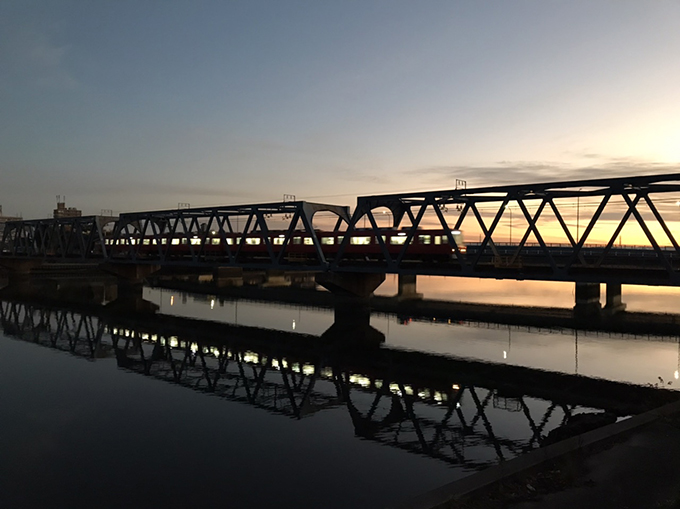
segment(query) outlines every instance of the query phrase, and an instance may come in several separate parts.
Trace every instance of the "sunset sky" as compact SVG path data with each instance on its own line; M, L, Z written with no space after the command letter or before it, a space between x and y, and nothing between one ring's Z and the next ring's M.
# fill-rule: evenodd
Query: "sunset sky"
M0 202L6 214L20 213L27 218L50 216L57 194L88 214L176 207L180 201L194 206L279 201L284 193L312 201L353 205L357 195L453 188L455 178L467 179L468 187L578 178L676 172L680 166L680 1L562 1L265 1L58 1L5 0L0 3Z

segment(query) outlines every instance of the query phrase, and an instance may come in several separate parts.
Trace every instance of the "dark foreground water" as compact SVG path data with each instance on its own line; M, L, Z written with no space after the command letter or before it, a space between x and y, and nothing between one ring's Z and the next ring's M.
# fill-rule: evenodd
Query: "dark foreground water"
M386 507L531 450L572 415L597 411L597 406L537 394L503 390L504 364L515 355L521 365L534 364L573 374L575 359L571 336L549 333L509 332L468 326L399 325L395 317L374 317L373 326L385 333L387 356L358 352L346 354L324 346L319 336L332 324L332 313L268 304L225 302L148 289L143 297L160 305L159 313L211 320L186 322L123 310L107 312L3 300L0 341L0 507L318 507L331 508ZM630 366L648 366L635 371L638 384L648 383L658 370L666 376L677 365L677 343L606 338L590 348L602 355L626 349ZM496 361L491 380L461 381L477 366L461 360L448 364L455 356ZM625 363L621 369L601 368L615 380L629 379ZM417 351L429 351L432 357L418 357ZM642 360L641 346L650 354Z

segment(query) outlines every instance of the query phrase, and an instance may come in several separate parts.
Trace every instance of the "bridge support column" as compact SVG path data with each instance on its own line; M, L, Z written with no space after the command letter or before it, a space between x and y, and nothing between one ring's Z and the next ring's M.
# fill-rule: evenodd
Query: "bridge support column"
M133 263L129 264L119 264L105 263L100 265L100 268L104 271L117 276L121 282L130 285L142 284L146 278L160 269L160 265L150 264L137 264Z
M626 309L626 304L622 302L621 298L622 292L620 283L606 283L606 303L603 310L606 315L613 315L621 312Z
M217 267L213 272L213 281L217 287L238 286L243 286L243 269L236 267Z
M601 310L600 297L600 283L587 283L575 282L575 301L574 312L575 316L583 318L595 316L599 316Z
M261 286L265 288L268 287L277 287L290 286L290 278L287 277L284 271L280 270L267 270L265 273L265 280Z
M154 312L159 308L154 304L144 300L142 296L142 292L144 280L149 276L160 269L160 265L150 264L117 264L105 263L99 266L103 270L117 276L117 281L115 294L116 298L105 307L118 312ZM114 292L109 289L108 296L113 296Z
M423 294L417 292L416 287L417 279L417 275L408 275L398 274L398 291L397 298L399 301L410 300L418 300L423 298Z
M375 289L379 287L385 279L385 274L361 273L344 273L325 272L316 274L315 279L317 283L336 295L344 295L350 297L367 299L371 296Z
M321 336L325 340L353 346L375 346L385 341L384 335L370 326L370 312L369 299L373 292L385 279L385 274L339 273L318 273L315 278L317 283L330 291L335 296L334 313L334 324Z
M115 292L115 299L109 302L105 305L105 309L113 313L157 313L159 306L143 298L143 288L142 284L129 284L120 279ZM109 291L109 296L114 296L114 292Z

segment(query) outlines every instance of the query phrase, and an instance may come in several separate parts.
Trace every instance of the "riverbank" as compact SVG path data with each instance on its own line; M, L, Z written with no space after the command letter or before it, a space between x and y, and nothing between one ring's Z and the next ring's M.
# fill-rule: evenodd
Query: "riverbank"
M680 402L676 402L534 451L458 481L449 484L393 507L397 509L551 509L607 509L648 508L671 509L680 507L680 471L677 467L677 459L680 454Z

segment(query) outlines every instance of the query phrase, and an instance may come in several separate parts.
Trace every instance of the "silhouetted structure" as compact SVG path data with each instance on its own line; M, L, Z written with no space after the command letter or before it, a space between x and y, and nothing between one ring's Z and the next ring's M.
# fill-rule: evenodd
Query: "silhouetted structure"
M1 238L5 228L5 224L8 222L13 221L21 221L23 217L19 216L7 216L3 215L2 205L0 205L0 240Z
M82 211L74 207L66 207L65 198L61 196L57 196L57 208L53 210L53 218L56 219L66 218L81 217L82 215Z

